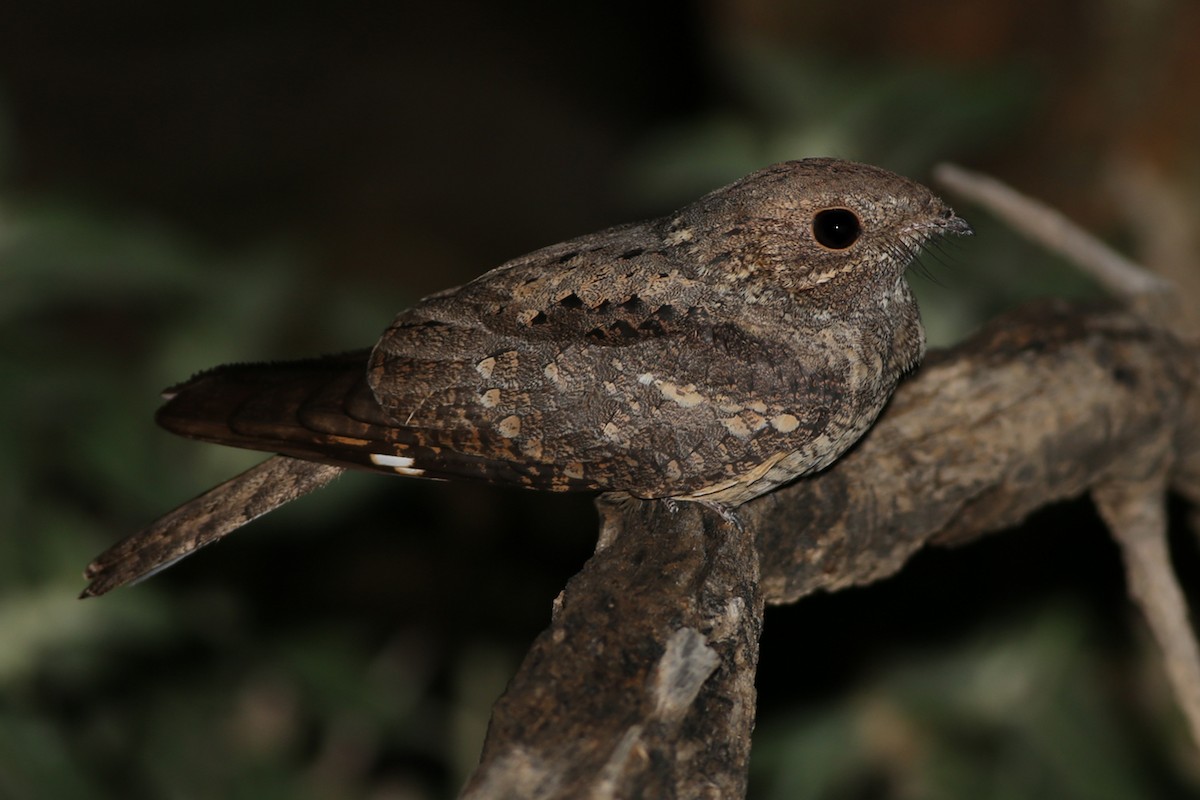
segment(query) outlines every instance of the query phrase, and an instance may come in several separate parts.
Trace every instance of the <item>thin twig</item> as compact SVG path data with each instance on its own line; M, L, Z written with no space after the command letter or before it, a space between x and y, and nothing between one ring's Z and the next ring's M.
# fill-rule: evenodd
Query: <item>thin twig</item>
M1049 250L1060 254L1103 285L1111 293L1127 301L1135 308L1157 308L1171 293L1172 285L1122 255L1054 209L1037 200L1024 195L992 177L970 171L956 165L945 163L934 168L935 180L959 195L986 208L1011 226L1014 230Z
M1112 534L1121 547L1126 570L1129 592L1142 611L1163 654L1165 670L1195 742L1200 748L1200 652L1188 616L1186 601L1171 566L1167 539L1166 480L1161 474L1153 480L1131 483L1115 482L1093 489L1093 497Z
M120 585L138 582L168 567L199 549L222 539L263 514L326 485L343 472L344 468L277 455L266 460L184 504L106 550L87 567L84 575L90 582L80 596L84 598L98 596Z

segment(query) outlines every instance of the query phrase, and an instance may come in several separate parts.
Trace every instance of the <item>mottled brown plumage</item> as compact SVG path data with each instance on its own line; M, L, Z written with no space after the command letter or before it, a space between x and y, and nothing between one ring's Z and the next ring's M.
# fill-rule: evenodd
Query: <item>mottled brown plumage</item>
M828 466L869 428L903 374L922 356L925 336L903 272L927 240L942 233L969 233L969 227L924 187L878 168L826 159L780 163L722 188L668 217L584 236L510 261L466 285L434 295L399 315L373 350L305 362L220 367L171 390L159 422L179 434L344 467L364 467L407 475L478 479L549 490L619 490L638 496L702 501L728 510L784 482ZM96 560L87 572L95 594L146 573L196 547L181 510Z

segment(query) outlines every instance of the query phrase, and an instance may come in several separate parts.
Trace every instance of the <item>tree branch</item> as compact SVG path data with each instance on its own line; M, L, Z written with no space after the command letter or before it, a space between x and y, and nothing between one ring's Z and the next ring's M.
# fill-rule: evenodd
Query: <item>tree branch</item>
M686 504L674 511L664 504L608 495L599 502L604 522L600 549L560 595L551 627L539 637L494 711L480 764L463 791L463 798L737 797L743 795L755 709L754 680L763 607L753 538L700 506Z
M1096 487L1093 496L1102 515L1122 549L1130 593L1141 609L1163 654L1166 673L1189 726L1194 741L1200 744L1200 654L1190 622L1186 602L1171 568L1167 537L1166 490L1162 475L1158 474L1144 480L1118 481Z
M910 555L925 544L961 543L1016 524L1039 507L1078 495L1122 472L1130 453L1150 441L1182 442L1196 421L1187 397L1198 383L1193 358L1177 341L1131 314L1119 310L1086 312L1061 302L1051 302L999 317L970 340L948 352L933 354L917 375L903 383L879 422L857 446L829 470L811 480L800 481L748 507L744 515L757 530L764 557L763 584L768 603L792 602L817 589L830 591L875 580L898 571Z
M1172 285L1111 248L1053 208L1020 193L990 176L972 172L953 164L941 164L934 171L936 180L959 195L984 206L1018 232L1049 250L1060 254L1103 285L1113 296L1129 303L1135 308L1172 303L1175 298Z

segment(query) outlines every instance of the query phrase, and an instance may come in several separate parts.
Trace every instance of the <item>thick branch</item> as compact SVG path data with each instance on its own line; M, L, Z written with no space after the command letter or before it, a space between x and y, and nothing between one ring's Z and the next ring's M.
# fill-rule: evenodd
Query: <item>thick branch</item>
M754 679L764 603L757 584L758 560L751 536L697 505L685 504L673 512L664 503L606 498L600 502L604 523L599 550L561 595L551 627L538 638L506 693L495 706L481 762L464 791L465 798L507 798L742 797L755 710Z

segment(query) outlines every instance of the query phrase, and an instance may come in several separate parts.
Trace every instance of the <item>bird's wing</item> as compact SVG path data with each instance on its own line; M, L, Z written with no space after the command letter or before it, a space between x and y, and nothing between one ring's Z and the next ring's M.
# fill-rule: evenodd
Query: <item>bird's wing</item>
M537 472L537 464L490 458L453 445L460 437L421 427L398 425L376 400L367 383L368 351L293 362L227 365L207 371L168 391L169 401L157 412L157 422L172 432L198 440L275 453L331 465L430 478L484 479L492 482L558 490L602 488L594 484ZM422 467L414 467L418 456Z
M793 333L809 324L805 303L782 297L760 303L730 274L747 267L712 241L699 251L678 219L664 218L585 235L517 258L460 287L433 295L399 315L371 352L286 364L219 367L177 387L157 418L166 428L186 436L336 464L438 478L473 478L540 489L622 489L644 496L680 496L737 478L773 457L801 450L827 428L831 414L858 414L857 403L843 391L852 377L849 365L828 363L849 349Z

